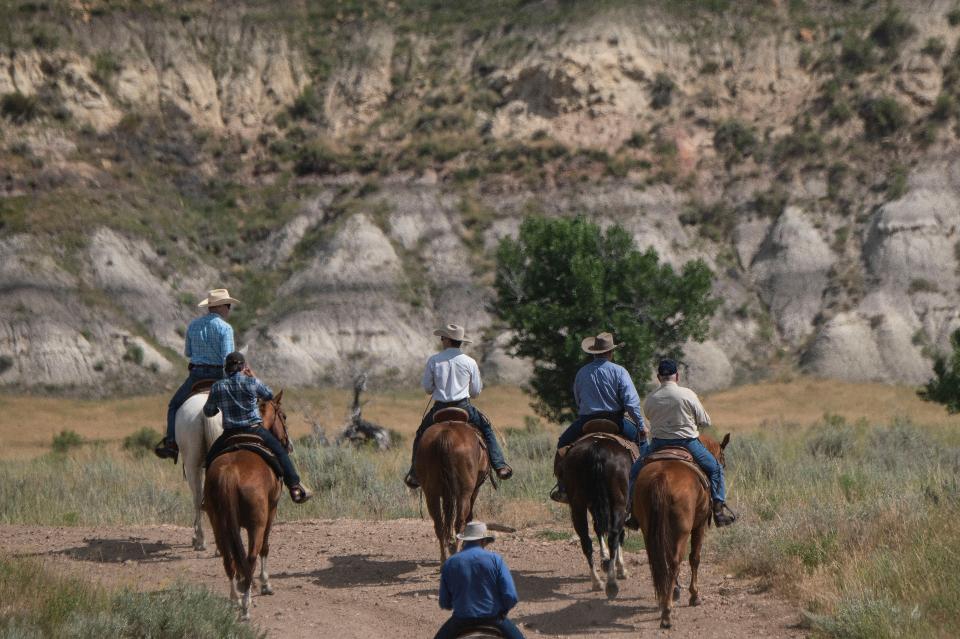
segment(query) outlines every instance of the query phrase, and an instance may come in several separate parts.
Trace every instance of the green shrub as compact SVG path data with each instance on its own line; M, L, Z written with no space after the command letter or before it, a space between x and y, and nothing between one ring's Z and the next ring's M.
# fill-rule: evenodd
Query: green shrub
M651 87L651 106L655 109L661 109L670 105L672 101L672 95L676 85L670 76L662 72L658 72L655 77Z
M122 359L126 361L134 363L138 365L143 365L144 358L145 354L142 346L136 343L131 343L127 345L126 351Z
M297 175L303 176L312 174L317 175L335 174L341 172L343 168L338 154L325 144L317 142L309 145L301 149L294 166L294 170Z
M64 429L58 434L53 437L52 444L53 451L57 453L65 453L72 449L82 446L84 442L83 438L76 432L68 429Z
M880 22L875 26L870 35L871 40L881 47L888 49L888 57L893 58L904 43L916 34L917 28L905 18L897 7L891 7Z
M625 141L625 145L631 148L639 149L644 147L647 144L648 140L647 136L641 131L636 131Z
M109 86L115 76L122 68L120 63L112 52L105 50L97 53L93 59L93 71L91 76L95 81L103 86Z
M864 123L866 136L870 139L882 139L893 135L905 127L908 123L907 110L893 97L867 98L861 104L858 112Z
M289 115L296 119L308 121L318 124L322 124L325 120L322 100L312 85L304 88L289 109Z
M948 22L950 26L955 26L960 25L960 6L949 11L946 15Z
M738 120L733 119L722 122L716 129L714 137L714 145L718 153L724 156L728 164L741 162L756 151L758 144L757 139L752 129Z
M861 74L870 70L876 63L876 55L872 41L859 38L853 35L849 35L843 39L839 61L845 69L854 74Z
M929 117L936 122L946 122L958 113L958 107L956 99L951 95L947 93L942 93L937 96Z
M776 218L782 213L788 201L789 197L788 193L779 187L774 187L766 191L755 192L752 204L753 208L759 215L770 218Z
M685 225L697 227L697 231L701 236L714 241L722 241L730 238L736 223L736 216L735 211L722 202L708 204L701 202L694 202L684 208L679 217L680 222Z
M934 59L939 60L946 50L946 43L941 37L929 37L921 51L922 53L929 56Z
M35 96L28 96L18 91L5 94L0 99L0 113L7 117L16 123L23 123L38 117L40 112L39 103Z
M4 355L0 355L0 375L1 375L13 367L14 361L10 356Z
M824 147L823 139L820 133L807 123L784 137L777 141L774 147L774 156L781 161L792 159L810 159L818 157L822 154Z
M144 427L124 438L123 443L123 448L131 452L136 456L141 457L152 451L156 443L161 437L160 433L149 427Z

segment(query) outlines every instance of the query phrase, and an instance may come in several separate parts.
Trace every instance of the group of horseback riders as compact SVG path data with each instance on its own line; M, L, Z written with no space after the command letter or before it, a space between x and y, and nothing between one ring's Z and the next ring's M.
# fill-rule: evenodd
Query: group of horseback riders
M630 472L631 488L647 454L666 447L686 448L710 479L714 521L719 527L733 523L736 517L725 504L724 468L699 440L699 429L712 423L694 391L679 385L678 363L668 358L660 361L656 375L661 385L647 397L642 412L639 395L628 371L613 361L615 351L624 346L606 332L582 340L581 348L593 358L576 373L573 391L579 417L558 438L558 456L582 436L585 423L602 418L619 426L619 435L639 447L640 455ZM234 350L233 330L227 320L236 301L225 289L214 289L198 306L209 312L191 322L186 333L184 354L190 359L188 377L172 396L168 406L166 435L154 451L160 457L176 460L179 452L175 438L176 413L202 380L215 380L203 411L208 418L221 412L225 434L243 430L259 436L278 460L293 501L300 504L310 498L312 492L302 483L286 450L271 433L263 428L257 403L273 398L272 391L255 377L242 354ZM442 350L427 359L421 385L434 402L423 418L414 438L411 468L403 481L412 488L420 486L413 466L420 437L433 423L434 413L454 406L466 411L470 422L481 432L493 468L500 479L509 479L514 472L506 462L489 419L469 401L483 390L478 363L460 349L471 342L460 325L450 324L433 332L440 338ZM567 496L561 478L549 497L566 504ZM644 413L649 423L651 439L648 443Z

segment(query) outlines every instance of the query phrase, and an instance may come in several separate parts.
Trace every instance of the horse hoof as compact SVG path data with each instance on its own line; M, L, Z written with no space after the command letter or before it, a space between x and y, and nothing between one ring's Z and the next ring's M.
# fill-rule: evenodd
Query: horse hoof
M202 543L198 544L199 543L194 543L192 548L196 551L205 551L206 549L206 545Z
M701 601L700 597L696 595L690 597L689 604L691 607L700 605Z
M608 600L612 600L616 598L620 589L616 583L608 583L605 588L606 596Z
M673 593L673 601L676 602L680 600L681 595L681 591L679 587L675 587Z
M670 629L671 627L671 622L666 620L662 620L660 624L660 628L665 629Z
M593 582L592 586L592 590L597 591L603 590L603 585L599 582Z
M624 580L628 578L628 573L626 570L622 569L617 571L617 576L619 580Z
M260 591L261 595L273 595L274 591L271 586L267 585L262 585Z

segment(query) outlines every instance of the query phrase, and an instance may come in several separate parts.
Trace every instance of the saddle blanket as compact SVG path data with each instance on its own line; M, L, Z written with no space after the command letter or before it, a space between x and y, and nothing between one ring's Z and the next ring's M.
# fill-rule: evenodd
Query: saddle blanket
M678 447L664 447L646 456L643 462L643 466L660 461L673 461L682 463L691 468L696 474L703 488L709 493L710 489L709 481L706 475L699 465L695 462L691 453L684 448Z
M261 438L255 434L246 432L235 433L227 430L215 441L208 452L205 462L205 467L209 468L212 462L218 457L224 454L241 450L246 450L258 454L268 465L279 479L283 476L282 469L279 462L272 452L266 446Z

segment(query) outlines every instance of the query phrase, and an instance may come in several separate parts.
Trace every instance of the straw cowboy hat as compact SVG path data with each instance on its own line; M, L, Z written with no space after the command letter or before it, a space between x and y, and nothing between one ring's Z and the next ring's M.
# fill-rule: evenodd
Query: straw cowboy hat
M466 338L464 327L454 324L448 324L443 328L437 329L432 333L436 336L445 337L452 340L467 343L472 343L471 339Z
M240 302L236 299L231 297L226 289L214 289L209 291L207 298L198 303L198 307L212 307L229 304L237 304Z
M623 343L618 344L614 342L614 338L612 334L608 332L604 332L594 337L589 337L584 339L581 344L582 350L590 354L602 354L623 347Z
M485 522L473 521L467 523L465 527L464 532L456 535L459 540L466 541L495 540L495 536L492 532L488 532Z

